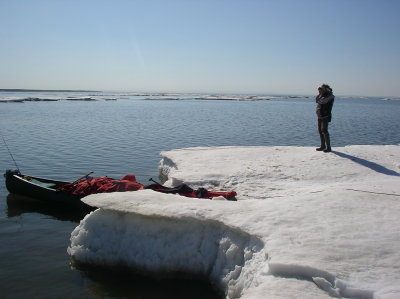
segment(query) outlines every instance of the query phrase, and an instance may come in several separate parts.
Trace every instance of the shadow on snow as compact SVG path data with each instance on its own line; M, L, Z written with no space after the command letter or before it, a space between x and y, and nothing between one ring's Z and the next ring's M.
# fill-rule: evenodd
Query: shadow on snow
M387 168L374 162L373 162L360 158L337 151L333 151L331 152L342 158L345 158L350 160L361 165L371 169L379 173L392 176L400 176L400 173L397 172L393 170Z

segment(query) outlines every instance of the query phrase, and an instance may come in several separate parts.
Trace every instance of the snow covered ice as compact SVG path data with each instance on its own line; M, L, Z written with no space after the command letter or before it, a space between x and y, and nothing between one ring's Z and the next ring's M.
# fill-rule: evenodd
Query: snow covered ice
M176 185L184 182L191 186L222 190L235 190L238 194L238 201L193 199L146 190L133 192L98 194L86 197L82 201L100 208L86 216L72 233L68 252L76 261L109 266L122 265L157 275L179 273L206 276L230 298L400 298L400 231L398 221L400 213L400 146L392 145L350 146L337 148L331 153L316 152L312 147L225 147L180 149L161 153L160 171L168 178L166 185Z

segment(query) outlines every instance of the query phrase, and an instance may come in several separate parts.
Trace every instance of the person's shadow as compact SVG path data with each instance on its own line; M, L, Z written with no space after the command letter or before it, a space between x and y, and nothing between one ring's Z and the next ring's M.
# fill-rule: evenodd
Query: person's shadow
M361 165L369 168L375 171L386 175L395 176L400 176L400 173L397 172L393 170L387 168L374 162L373 162L360 158L337 151L333 151L331 152L342 158L345 158L350 160Z

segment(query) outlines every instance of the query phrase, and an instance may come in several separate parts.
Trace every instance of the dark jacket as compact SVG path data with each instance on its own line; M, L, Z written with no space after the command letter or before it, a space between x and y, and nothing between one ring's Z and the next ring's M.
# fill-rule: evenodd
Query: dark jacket
M332 93L326 93L328 94L319 95L316 97L316 101L317 105L316 112L318 119L328 119L329 123L330 122L332 117L332 109L335 97Z

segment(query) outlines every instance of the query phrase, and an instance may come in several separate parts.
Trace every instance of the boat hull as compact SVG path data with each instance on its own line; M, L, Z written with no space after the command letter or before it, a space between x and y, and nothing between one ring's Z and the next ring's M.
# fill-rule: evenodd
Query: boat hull
M56 205L84 207L89 207L79 199L83 197L60 192L57 189L61 186L70 182L67 182L53 180L30 176L23 175L17 171L12 171L8 170L4 173L7 190L11 193L21 195Z

